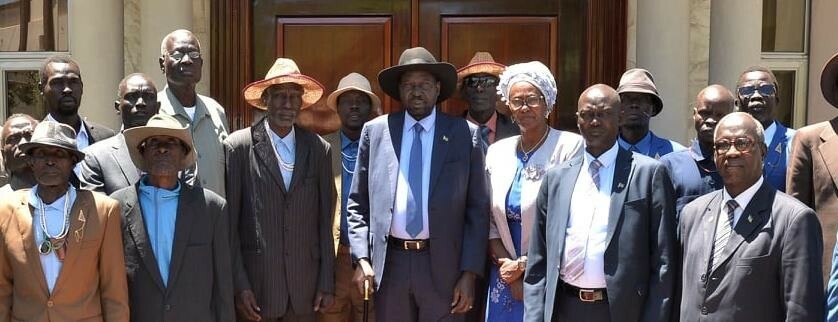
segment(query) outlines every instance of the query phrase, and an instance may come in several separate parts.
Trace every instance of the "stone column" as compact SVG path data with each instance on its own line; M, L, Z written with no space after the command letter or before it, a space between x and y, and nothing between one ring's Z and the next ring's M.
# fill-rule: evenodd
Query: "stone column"
M664 107L661 113L651 119L651 128L656 134L679 142L683 144L687 143L690 133L688 125L690 113L688 112L691 101L689 90L690 5L688 1L654 0L637 0L636 19L636 67L648 69L653 75L658 89L662 97Z
M760 64L761 56L762 14L762 0L713 0L711 6L710 41L710 71L709 80L711 84L721 84L734 91L739 76L747 67Z
M68 31L70 55L79 63L84 85L84 91L81 103L80 114L90 120L117 129L120 122L113 108L113 103L116 96L118 84L122 77L123 65L123 31L121 27L123 23L123 5L121 1L68 1Z

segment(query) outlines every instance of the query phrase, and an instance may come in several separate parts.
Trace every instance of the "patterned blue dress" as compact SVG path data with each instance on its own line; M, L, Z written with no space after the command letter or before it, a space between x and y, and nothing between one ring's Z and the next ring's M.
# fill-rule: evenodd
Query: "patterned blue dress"
M486 319L487 322L515 322L523 320L524 310L524 306L523 301L515 300L512 296L510 287L500 278L498 267L494 265L490 268L487 312ZM523 170L527 163L523 159L523 153L519 151L516 154L518 159L516 171L514 179L508 191L506 202L506 210L507 222L511 235L516 254L521 254L521 240L522 230L521 207L521 184L524 179Z

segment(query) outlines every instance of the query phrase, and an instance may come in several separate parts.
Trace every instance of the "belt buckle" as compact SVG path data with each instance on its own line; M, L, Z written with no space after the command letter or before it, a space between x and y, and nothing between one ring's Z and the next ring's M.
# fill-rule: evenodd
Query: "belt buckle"
M404 241L403 248L406 250L411 250L411 249L415 250L419 250L420 248L420 242L418 241ZM412 248L411 245L414 245Z
M596 290L586 289L579 289L579 299L583 302L595 302L601 299L601 296L597 296L597 292Z

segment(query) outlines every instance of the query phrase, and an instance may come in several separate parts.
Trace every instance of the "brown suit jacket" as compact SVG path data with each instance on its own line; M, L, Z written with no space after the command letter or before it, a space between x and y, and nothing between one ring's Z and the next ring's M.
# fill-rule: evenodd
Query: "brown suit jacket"
M838 231L838 134L838 116L829 121L819 123L804 127L798 130L795 136L786 179L787 185L787 193L793 196L811 208L815 210L822 226L824 247L823 268L825 281L828 280L831 266L833 246L836 242L836 231Z
M336 191L335 208L332 225L333 244L335 248L335 252L337 252L340 238L340 223L341 209L342 183L341 144L340 129L339 131L328 134L322 138L329 143L332 152L331 155L331 165Z
M335 190L331 166L330 145L317 135L296 125L295 167L288 191L284 186L277 159L263 121L259 121L254 126L234 132L224 142L227 170L226 174L228 210L230 215L234 253L234 286L236 293L248 289L252 290L265 318L284 317L290 302L296 314L312 313L316 291L334 294L334 251L332 229L334 210Z
M131 322L193 321L198 322L213 321L226 322L235 320L227 215L225 200L210 190L192 186L181 181L181 185L169 275L165 277L161 276L157 261L150 243L139 199L139 184L118 190L111 196L119 201L122 209L125 258L130 294ZM168 283L164 286L164 277Z
M0 283L0 321L129 321L128 294L120 228L120 209L116 201L101 194L77 189L77 196L70 215L70 229L67 239L67 254L52 294L48 291L32 229L32 209L29 204L30 189L17 191L0 202Z

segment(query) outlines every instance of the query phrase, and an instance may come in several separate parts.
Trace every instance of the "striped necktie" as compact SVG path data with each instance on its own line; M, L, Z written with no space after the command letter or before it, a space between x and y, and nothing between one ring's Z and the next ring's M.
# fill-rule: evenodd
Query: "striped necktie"
M717 222L716 232L713 247L713 251L711 261L711 270L715 270L721 263L722 259L722 255L732 233L734 214L735 211L739 206L735 200L732 199L726 202L725 208L726 208L725 214L720 213Z

